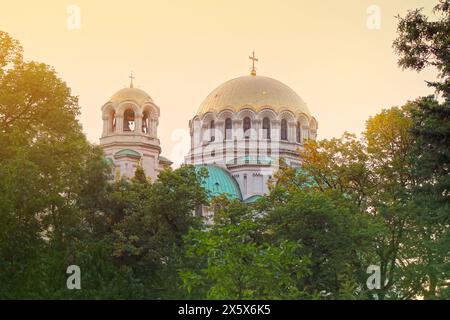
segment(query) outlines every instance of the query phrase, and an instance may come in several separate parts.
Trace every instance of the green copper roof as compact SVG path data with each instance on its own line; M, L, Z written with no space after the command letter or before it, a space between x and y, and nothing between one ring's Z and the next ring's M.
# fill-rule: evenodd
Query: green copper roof
M216 166L210 165L198 165L195 170L200 172L201 168L206 168L208 172L208 177L203 180L202 185L209 193L210 198L224 194L230 198L242 200L241 192L238 184L234 178L224 169Z
M125 157L125 156L137 158L141 158L141 155L137 152L131 149L123 149L114 154L114 157Z
M114 163L113 159L109 157L104 157L103 159L107 165L113 165Z
M317 184L314 180L313 178L307 171L300 167L299 167L295 169L296 176L298 177L302 177L304 180L304 186L308 187L317 186Z
M159 158L159 162L167 164L171 164L174 163L165 157L161 156L157 157Z
M254 195L244 200L244 203L248 203L247 204L256 202L256 201L262 197L261 195Z

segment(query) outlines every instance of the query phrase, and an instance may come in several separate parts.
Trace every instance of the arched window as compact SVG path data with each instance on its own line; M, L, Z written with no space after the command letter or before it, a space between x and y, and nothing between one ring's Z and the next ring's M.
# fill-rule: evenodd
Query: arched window
M243 187L244 194L247 194L247 187L248 185L247 176L245 173L243 177L244 181L244 189Z
M263 137L266 139L271 139L271 134L270 119L268 117L264 117L266 118L263 118Z
M215 123L213 119L210 123L210 140L211 142L215 141Z
M111 114L111 132L115 132L116 130L116 115L114 111L112 111Z
M143 113L142 124L142 132L146 134L150 133L149 132L149 118L148 111L146 111Z
M245 117L243 121L243 126L244 136L245 138L249 138L250 137L251 121L249 117Z
M287 123L286 119L282 119L281 124L281 140L288 140L288 138Z
M127 109L124 114L124 118L123 129L125 131L134 131L135 129L135 115L133 110L129 109Z
M226 140L227 140L231 139L232 135L232 120L229 118L228 117L225 121L225 135L224 135Z
M296 129L296 139L297 143L300 143L301 141L301 127L300 122L297 122Z

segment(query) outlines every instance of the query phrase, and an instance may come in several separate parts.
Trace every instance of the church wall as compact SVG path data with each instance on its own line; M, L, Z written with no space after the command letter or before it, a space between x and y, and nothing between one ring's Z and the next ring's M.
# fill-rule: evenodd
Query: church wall
M289 166L298 167L302 164L298 156L298 150L306 139L315 137L317 124L315 119L302 114L297 118L290 112L285 112L278 114L268 108L258 113L247 110L236 113L226 110L219 114L209 113L203 119L196 117L190 122L191 136L191 150L186 159L186 163L201 164L214 164L220 166L226 166L238 183L244 199L256 195L262 195L268 192L267 184L278 168L278 159L283 157ZM272 158L274 162L272 167L266 165L248 164L243 159L247 156L254 159L263 158ZM262 120L265 116L269 118L271 127L271 140L265 139L265 132L262 128ZM225 129L224 122L226 118L232 118L233 131L230 139L225 139ZM251 127L249 138L244 138L243 121L248 116L251 120ZM281 140L281 122L284 118L286 120L287 128L287 140ZM297 143L297 124L300 124L301 136L301 141ZM212 131L210 125L213 120L215 127ZM211 141L211 133L214 137L214 141Z
M245 166L229 167L228 169L232 175L238 183L244 200L254 195L261 195L267 193L268 189L267 184L268 180L273 176L274 170L275 169L270 166L247 165Z

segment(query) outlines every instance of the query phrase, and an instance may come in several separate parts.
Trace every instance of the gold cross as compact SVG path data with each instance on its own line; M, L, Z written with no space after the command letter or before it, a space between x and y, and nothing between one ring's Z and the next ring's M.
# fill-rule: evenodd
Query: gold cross
M129 77L131 80L130 84L130 88L133 88L133 80L135 77L134 78L133 73L132 71Z
M250 57L248 58L252 60L252 69L251 74L252 76L256 76L255 61L257 62L259 60L255 57L255 53L253 50L252 56L248 56Z

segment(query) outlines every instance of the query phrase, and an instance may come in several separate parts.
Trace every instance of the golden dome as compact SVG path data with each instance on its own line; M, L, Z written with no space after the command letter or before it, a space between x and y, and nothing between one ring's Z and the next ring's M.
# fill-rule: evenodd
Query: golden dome
M227 81L218 87L210 93L200 106L198 111L198 115L203 115L209 112L219 112L226 109L230 109L235 112L248 108L258 112L266 108L271 109L278 113L287 110L291 111L296 115L304 113L310 116L310 112L305 102L298 96L296 92L286 85L281 82L271 78L261 76L252 75L248 76L244 76Z
M139 105L143 105L146 102L153 102L152 98L144 91L140 89L132 87L128 88L124 88L115 93L111 98L110 101L114 103L120 103L124 101L130 100L135 102Z

